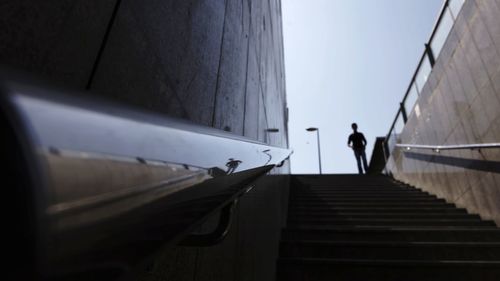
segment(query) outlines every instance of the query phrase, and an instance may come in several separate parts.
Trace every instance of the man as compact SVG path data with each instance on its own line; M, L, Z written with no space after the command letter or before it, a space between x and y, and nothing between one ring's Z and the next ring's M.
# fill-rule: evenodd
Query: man
M228 171L227 169L226 174L230 174L234 173L237 168L242 162L243 161L232 159L234 158L229 158L228 162L226 163L226 167L228 167Z
M351 126L353 130L353 133L349 136L347 145L352 148L357 162L359 174L363 174L363 168L362 170L361 160L363 163L363 167L366 174L368 168L365 151L365 147L367 143L367 142L363 134L357 131L358 126L354 122Z

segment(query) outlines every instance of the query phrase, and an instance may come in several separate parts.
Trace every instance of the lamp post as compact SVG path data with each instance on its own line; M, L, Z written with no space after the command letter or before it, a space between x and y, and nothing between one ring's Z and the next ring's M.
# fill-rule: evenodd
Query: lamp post
M268 141L268 133L275 133L279 132L279 129L277 128L267 128L269 129L265 129L265 141L263 142L267 143Z
M308 128L305 130L311 132L316 131L317 133L317 141L318 151L319 169L319 173L322 174L321 158L320 147L320 141L319 132L319 128L311 127L309 128Z

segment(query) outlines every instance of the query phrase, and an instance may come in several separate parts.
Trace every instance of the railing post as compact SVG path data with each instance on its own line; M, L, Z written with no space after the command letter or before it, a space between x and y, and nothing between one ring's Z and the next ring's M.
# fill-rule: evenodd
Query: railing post
M431 66L431 68L434 67L435 63L435 59L431 46L429 44L425 44L425 51L429 60L429 62Z
M390 156L387 141L387 136L382 142L382 147L384 158L384 171L387 176L389 173L387 168L387 164L389 156Z
M404 106L404 102L401 102L400 105L400 109L403 119L403 120L406 125L407 121L407 114L406 110Z

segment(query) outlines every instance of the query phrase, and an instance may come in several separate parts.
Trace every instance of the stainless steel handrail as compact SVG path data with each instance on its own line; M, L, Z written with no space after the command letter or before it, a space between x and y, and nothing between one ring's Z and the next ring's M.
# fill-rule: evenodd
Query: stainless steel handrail
M31 225L24 227L33 231L35 275L61 279L95 270L108 270L110 264L119 271L136 263L166 242L180 241L183 235L190 233L196 223L207 216L207 211L220 209L245 192L251 182L288 158L291 153L289 149L272 146L222 131L96 99L73 92L35 83L0 73L0 120L10 128L7 137L19 145L8 149L3 161L16 161L24 163L12 175L11 182L23 180L26 184L13 187L24 191L11 193L29 197ZM22 174L23 179L13 177Z
M437 152L443 151L446 150L461 150L465 149L474 150L479 149L496 148L500 148L500 143L485 143L481 144L472 144L450 145L427 145L405 144L396 144L396 148L397 147L403 148L407 150L416 149L431 150Z

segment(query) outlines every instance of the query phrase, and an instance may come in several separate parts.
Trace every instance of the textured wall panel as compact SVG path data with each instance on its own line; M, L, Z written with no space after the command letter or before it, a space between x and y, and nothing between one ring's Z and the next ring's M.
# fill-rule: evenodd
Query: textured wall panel
M103 96L149 110L230 131L236 134L267 141L279 146L287 146L285 111L286 111L281 7L279 1L221 0L153 0L145 2L137 0L95 1L61 1L9 0L0 4L0 22L3 27L0 31L0 65L20 69L48 78L54 82L82 90L91 95ZM266 136L265 130L272 127L280 130L271 137Z
M500 142L500 50L499 46L500 22L500 4L494 0L466 0L464 5L448 38L418 102L421 115L412 114L400 137L400 142L431 145L450 145ZM493 219L500 225L500 149L466 150L443 151L439 153L414 150L405 152L396 149L389 160L388 167L396 178L410 183L466 208L471 212L478 213L484 218Z

